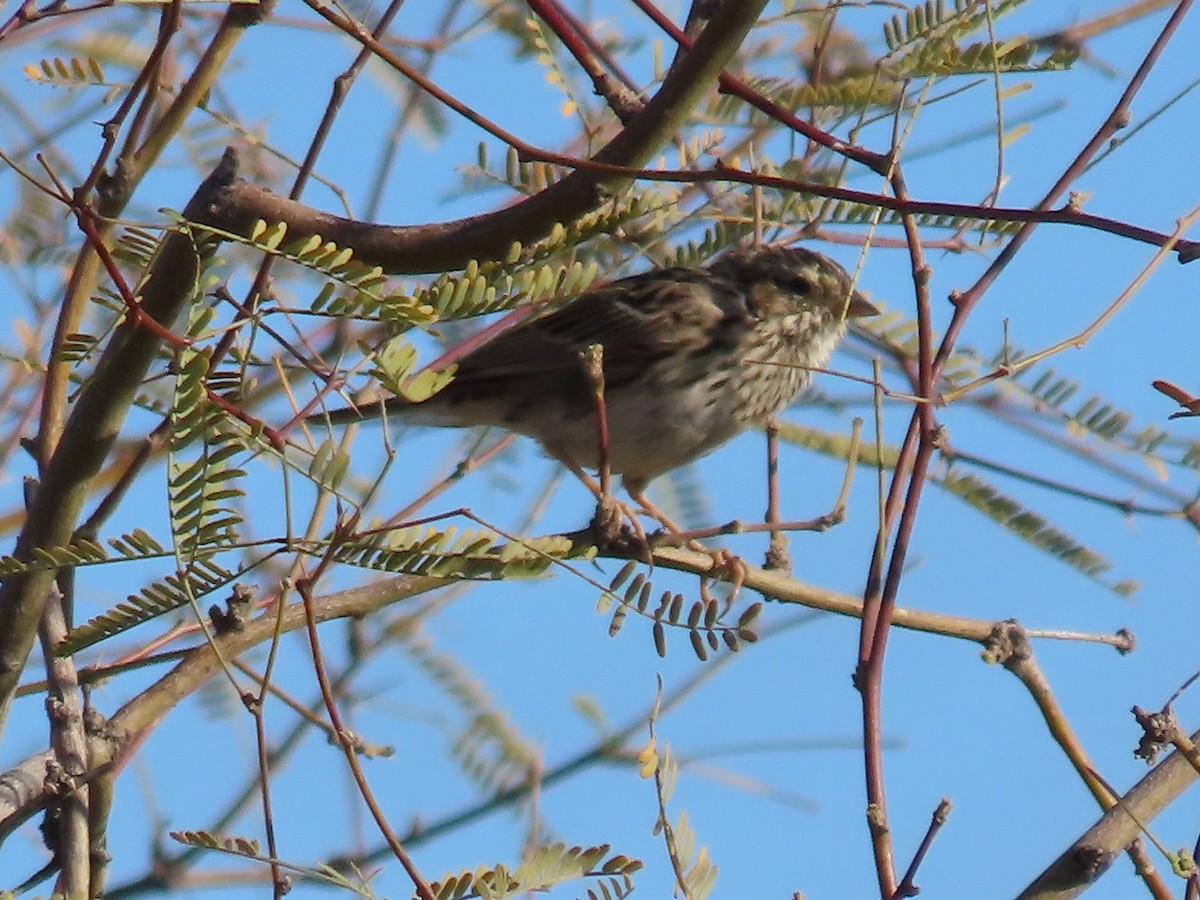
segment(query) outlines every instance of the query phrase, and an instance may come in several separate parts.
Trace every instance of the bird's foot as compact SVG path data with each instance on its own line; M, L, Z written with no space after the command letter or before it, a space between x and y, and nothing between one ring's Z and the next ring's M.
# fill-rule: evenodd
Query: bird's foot
M651 564L650 541L636 515L630 507L610 496L599 498L595 513L590 524L590 530L595 544L599 547L621 553Z
M731 585L724 602L726 609L735 600L749 572L749 565L740 557L727 549L705 549L713 561L713 566L708 575L701 577L700 588L701 599L706 603L715 601L707 584L714 576Z

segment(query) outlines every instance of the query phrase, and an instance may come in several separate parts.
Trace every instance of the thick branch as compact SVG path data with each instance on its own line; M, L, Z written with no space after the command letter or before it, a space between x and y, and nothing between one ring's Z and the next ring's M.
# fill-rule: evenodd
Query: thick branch
M136 748L163 717L220 670L220 659L212 646L205 643L193 649L169 672L118 710L99 732L91 735L89 781L119 768L132 748ZM417 576L398 576L321 598L313 616L318 623L338 618L364 616L397 601L413 597L446 585L447 579ZM0 777L0 841L48 803L44 773L50 751L36 754ZM242 630L230 632L214 639L223 657L233 659L257 645L277 638L276 625L282 634L306 627L305 611L301 603L290 606L278 621L272 614L249 621Z
M104 735L93 735L91 758L94 767L119 766L129 748L138 746L147 733L176 705L217 673L220 662L212 647L206 644L194 648L167 674L116 712L104 728ZM368 615L394 603L457 583L454 579L408 575L382 579L374 583L315 599L312 616L317 624L334 619ZM856 617L863 615L861 598L802 583L784 572L745 567L743 589L758 591L775 600ZM46 801L40 774L48 755L43 753L27 761L35 774L31 777L19 769L0 777L0 839L43 807ZM299 603L287 608L278 620L272 615L252 619L239 631L232 631L215 639L224 658L232 659L262 643L276 639L278 635L306 627L305 609ZM926 612L916 609L896 609L892 622L898 627L959 638L987 645L995 627L995 622ZM716 564L710 554L678 548L657 548L653 552L655 566L699 575L714 574Z
M542 192L504 209L455 221L408 226L388 226L355 221L320 212L300 203L278 197L262 188L240 182L230 186L213 212L212 225L233 233L248 234L257 220L287 223L291 237L318 235L354 249L356 257L393 273L438 272L462 267L470 260L502 257L515 240L526 243L545 236L556 223L566 223L595 208L604 198L623 191L633 176L579 168ZM645 165L686 122L697 102L715 87L719 73L733 55L765 5L765 0L725 3L680 63L671 70L657 93L610 143L595 154L596 163L636 170Z
M73 408L62 435L35 491L14 554L18 560L33 561L36 550L63 547L69 542L83 504L123 422L128 409L162 343L161 329L169 328L195 290L201 262L194 235L174 231L165 238L141 292L140 310L153 322L143 323L140 316L128 315L117 330ZM0 588L0 726L2 730L20 675L33 644L40 612L56 573L47 568L7 577ZM228 154L219 167L203 182L184 211L189 220L203 221L216 195L233 178L233 158Z
M1018 900L1062 900L1079 896L1107 870L1113 861L1142 831L1161 812L1198 778L1197 771L1182 753L1174 752L1153 769L1100 818L1096 823L1067 849L1032 883L1018 896ZM1191 736L1192 741L1200 741L1200 731Z

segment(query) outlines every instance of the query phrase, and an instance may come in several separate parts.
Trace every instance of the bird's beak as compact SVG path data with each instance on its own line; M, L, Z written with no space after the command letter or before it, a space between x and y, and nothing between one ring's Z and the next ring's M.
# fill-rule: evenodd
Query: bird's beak
M846 318L853 318L868 317L878 315L881 311L866 299L863 295L856 290L852 294L846 308Z

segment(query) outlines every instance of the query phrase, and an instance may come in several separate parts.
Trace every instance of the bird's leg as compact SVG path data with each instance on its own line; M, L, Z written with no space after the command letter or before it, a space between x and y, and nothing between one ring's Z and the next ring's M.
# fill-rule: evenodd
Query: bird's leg
M722 574L731 587L726 600L726 609L733 602L741 588L749 571L749 565L740 557L726 549L707 550L713 560L714 565L713 572ZM713 598L707 587L707 578L701 578L701 596L704 601L709 603Z
M687 539L686 544L689 548L709 555L713 561L713 573L727 576L726 580L731 584L731 590L726 602L731 602L738 592L746 577L748 566L740 557L725 548L709 549L695 539ZM685 531L646 497L641 489L632 488L626 479L626 488L631 497L642 509L648 515L656 520L668 531L676 535L686 535ZM709 576L700 576L700 589L701 599L707 603L714 599L708 586Z
M684 530L678 525L664 512L651 501L644 493L645 483L632 483L630 479L626 476L624 483L626 491L634 502L640 507L641 511L661 525L664 530L675 535L684 535ZM702 546L696 541L688 541L690 548L703 550Z
M767 524L772 525L781 521L779 510L778 451L778 439L779 429L777 420L773 416L767 423L765 431L767 440L767 471L768 503L765 520ZM791 562L786 535L780 531L772 530L764 565L765 569L779 569L787 571L791 569Z
M629 506L609 494L605 494L601 485L579 466L569 455L554 447L547 445L546 450L576 477L597 498L597 508L589 526L593 541L599 546L619 546L629 543L635 543L640 550L637 556L647 562L649 541L634 512Z
M633 509L610 494L605 495L600 484L583 470L571 457L560 449L548 445L544 448L577 478L597 499L597 507L589 526L591 539L597 546L616 548L631 552L640 560L649 564L653 563L649 551L650 542Z

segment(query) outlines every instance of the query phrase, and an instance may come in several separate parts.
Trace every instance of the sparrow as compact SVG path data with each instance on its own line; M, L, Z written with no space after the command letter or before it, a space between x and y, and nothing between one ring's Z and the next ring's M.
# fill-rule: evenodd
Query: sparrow
M848 320L879 313L856 289L845 269L826 256L797 246L730 250L706 267L658 268L593 288L553 310L520 324L462 356L450 384L417 404L399 397L311 416L309 422L344 424L389 414L412 424L455 427L494 426L534 438L551 455L575 467L596 467L600 461L596 398L582 356L592 344L602 347L603 394L608 436L607 463L637 500L653 478L701 457L747 429L760 428L792 402L810 380L812 368L822 368L845 333Z

